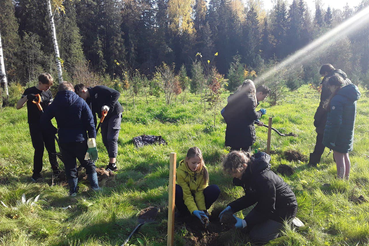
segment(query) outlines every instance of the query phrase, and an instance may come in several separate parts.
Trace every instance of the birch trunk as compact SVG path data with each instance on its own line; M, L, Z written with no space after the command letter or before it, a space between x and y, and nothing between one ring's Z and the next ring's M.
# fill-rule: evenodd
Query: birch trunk
M2 44L1 31L0 34L0 80L1 84L4 84L4 88L6 97L8 98L9 94L8 89L8 84L6 74L4 59L3 52Z
M57 67L59 84L63 82L62 71L61 61L60 57L58 44L57 39L55 26L54 19L52 11L51 2L51 0L46 0L47 2L48 12L52 34L52 38L54 47L56 62Z

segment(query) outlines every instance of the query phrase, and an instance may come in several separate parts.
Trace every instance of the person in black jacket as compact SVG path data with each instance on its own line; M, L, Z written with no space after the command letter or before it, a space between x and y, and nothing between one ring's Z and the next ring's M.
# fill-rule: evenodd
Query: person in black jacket
M117 170L116 162L116 158L118 153L118 139L123 109L121 105L118 101L120 94L117 90L112 89L105 86L98 86L86 88L83 84L79 84L74 87L76 93L87 102L91 109L95 119L96 124L96 114L101 119L103 112L107 113L106 117L101 125L101 129L102 139L105 146L107 150L109 157L109 163L106 168L106 170L114 171Z
M94 163L97 159L96 139L96 133L94 121L91 110L90 109L84 100L74 93L74 89L72 84L68 82L64 82L59 85L58 92L53 102L41 117L41 125L49 132L58 132L59 140L59 146L61 151L69 186L69 196L76 196L78 189L78 173L76 159L77 158L86 171L92 190L100 190ZM48 124L55 116L58 127L58 130L50 124ZM88 132L89 137L87 140L87 133Z
M280 231L283 227L283 221L290 221L296 216L297 210L297 203L295 195L289 186L277 175L270 169L270 157L267 153L259 152L251 157L250 154L240 151L233 151L226 156L223 162L223 167L224 171L232 176L234 185L243 187L245 192L244 196L230 203L219 215L220 219L226 211L234 213L256 204L256 205L246 216L244 220L234 216L237 221L235 225L236 228L247 228L251 240L255 243L265 243L278 237Z
M327 118L328 110L324 106L330 98L331 94L332 94L330 90L327 86L327 81L328 83L329 78L336 74L340 76L344 80L346 84L351 84L351 82L348 78L345 72L339 69L335 69L332 64L323 64L320 70L320 75L324 76L321 82L321 93L320 102L318 107L314 116L314 125L316 129L317 134L315 147L313 153L310 154L309 163L307 163L311 166L317 166L321 159L321 157L324 152L325 147L322 142Z
M228 98L228 103L222 111L222 115L227 125L225 139L225 146L231 147L231 150L239 150L250 151L252 145L256 140L254 122L258 120L266 112L265 108L255 112L255 109L259 102L265 99L269 92L269 88L260 85L256 91L253 81L249 80L245 80L238 90ZM262 125L262 122L256 123Z
M34 150L34 155L33 174L31 178L35 183L42 180L41 172L43 167L43 158L44 148L46 147L49 156L49 160L53 171L53 176L58 176L60 172L59 167L57 160L55 144L55 134L45 134L40 124L40 118L42 114L42 109L45 110L49 105L52 101L52 94L49 89L53 84L53 79L51 75L47 73L44 73L39 75L38 79L39 81L37 85L26 89L23 94L21 98L18 102L16 108L21 109L27 102L28 120L29 126L32 143ZM40 97L40 108L33 102L38 100L38 94Z

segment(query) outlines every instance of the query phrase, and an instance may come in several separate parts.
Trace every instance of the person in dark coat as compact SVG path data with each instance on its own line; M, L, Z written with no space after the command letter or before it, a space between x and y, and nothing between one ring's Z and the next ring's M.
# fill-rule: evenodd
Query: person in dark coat
M52 101L52 94L49 89L53 84L53 79L51 75L47 73L44 73L39 75L38 79L39 81L37 85L26 89L23 94L21 98L18 102L16 108L21 109L27 102L28 120L32 144L34 148L34 155L33 174L31 178L35 183L43 179L41 173L43 166L43 160L44 148L46 147L49 157L49 161L51 165L53 172L54 177L59 175L59 165L57 161L55 142L55 134L45 134L40 124L40 118L42 114L42 110L46 109ZM40 97L40 108L33 102L37 100L38 94Z
M106 170L115 171L117 170L116 159L118 152L118 140L123 109L121 105L118 100L120 96L119 92L113 89L109 88L105 86L98 86L86 88L83 84L79 84L74 87L76 93L85 100L90 107L92 111L96 125L96 114L101 120L103 112L107 113L106 117L101 125L101 131L103 142L107 150L109 157L109 163L106 168Z
M241 210L256 204L256 206L248 213L244 219L234 216L237 221L235 225L236 228L246 228L253 243L266 243L271 240L277 238L283 226L283 221L291 221L296 216L297 210L297 203L295 195L289 186L277 175L270 169L270 156L263 152L259 152L251 157L250 154L240 151L233 151L226 156L223 162L223 167L224 171L232 176L234 185L243 187L246 195L230 203L219 215L220 219L225 212L230 212L235 213Z
M328 109L328 114L323 139L323 145L333 150L333 154L337 169L337 177L341 179L349 179L350 169L351 165L348 152L353 151L354 130L356 111L356 102L360 97L360 93L358 89L354 84L350 83L347 84L340 75L335 75L330 77L327 83L327 86L332 93L331 98L324 107L324 108Z
M323 64L320 70L320 75L324 76L321 82L321 93L320 102L318 107L314 116L314 124L317 133L316 142L313 153L310 154L309 163L310 166L317 166L321 159L321 157L324 152L325 147L322 142L323 138L324 130L326 124L327 116L328 112L323 106L329 99L331 95L331 91L327 87L327 82L330 77L334 75L340 76L345 82L347 84L351 83L347 76L345 72L340 69L336 69L330 64Z
M47 109L41 118L41 124L48 132L58 132L59 140L59 144L69 185L69 196L76 196L78 189L78 174L76 160L77 158L86 171L92 190L100 190L94 163L97 159L96 139L96 133L94 121L91 111L86 102L76 94L74 93L74 89L72 84L68 82L64 82L59 85L58 92L52 104ZM48 124L55 116L58 127L58 130L50 124ZM89 137L87 139L87 131Z
M260 85L256 91L254 84L251 80L246 80L240 87L235 94L231 95L228 99L228 103L222 111L222 115L227 125L225 139L225 146L231 147L231 150L239 150L250 151L253 143L255 142L256 138L254 123L266 113L266 109L261 109L258 111L254 111L259 102L264 100L269 92L269 88ZM256 123L262 125L262 122Z

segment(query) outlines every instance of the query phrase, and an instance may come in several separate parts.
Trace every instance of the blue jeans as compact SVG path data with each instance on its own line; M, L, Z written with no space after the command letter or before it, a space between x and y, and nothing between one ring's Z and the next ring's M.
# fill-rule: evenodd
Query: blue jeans
M203 190L203 192L205 199L205 203L206 209L209 209L212 204L218 199L220 192L220 188L216 185L210 185ZM190 213L187 207L184 202L183 197L183 191L181 186L177 184L176 185L175 203L178 210L181 214L186 215L186 214L190 215Z
M88 177L92 189L97 189L99 188L96 170L94 169L96 168L94 162L85 160L84 159L87 149L87 143L85 140L84 142L60 143L60 147L63 161L65 166L65 170L69 185L70 193L73 193L77 191L78 177L78 173L76 159L78 159L82 166L86 169L86 173Z

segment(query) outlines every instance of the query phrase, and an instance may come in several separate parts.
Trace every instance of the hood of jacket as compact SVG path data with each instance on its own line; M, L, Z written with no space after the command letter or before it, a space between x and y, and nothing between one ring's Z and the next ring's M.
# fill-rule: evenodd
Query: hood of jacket
M184 160L181 160L179 163L178 169L188 174L189 175L194 177L198 175L202 175L202 172L203 166L200 167L199 170L198 170L194 172L190 169Z
M261 152L259 152L257 153L251 157L251 162L249 162L248 166L244 173L242 177L242 180L246 183L248 183L253 175L261 173L265 171L265 170L269 170L271 166L269 162L270 162L271 158L267 153Z
M349 84L343 87L339 90L338 89L337 95L341 96L346 99L350 102L352 102L356 101L360 98L361 94L358 89L356 85L352 84Z
M59 91L57 94L53 103L54 103L60 108L66 108L73 104L80 98L75 92L71 91Z

